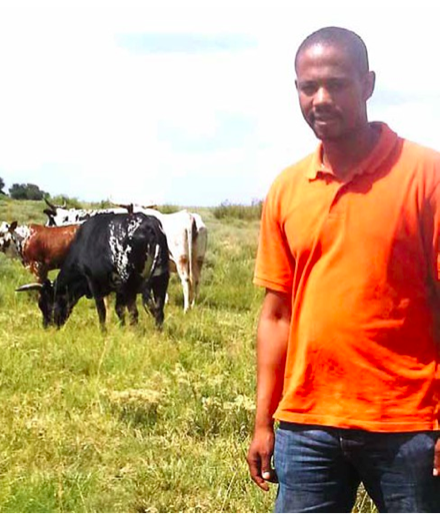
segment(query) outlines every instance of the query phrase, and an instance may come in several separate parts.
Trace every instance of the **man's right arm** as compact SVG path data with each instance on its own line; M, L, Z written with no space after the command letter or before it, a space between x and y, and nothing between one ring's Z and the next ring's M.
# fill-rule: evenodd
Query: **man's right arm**
M267 492L268 488L266 481L276 481L276 476L271 464L274 446L273 415L278 405L282 395L285 363L291 315L291 301L290 294L283 293L268 289L264 300L259 322L257 334L257 405L254 434L247 458L251 477L259 487Z

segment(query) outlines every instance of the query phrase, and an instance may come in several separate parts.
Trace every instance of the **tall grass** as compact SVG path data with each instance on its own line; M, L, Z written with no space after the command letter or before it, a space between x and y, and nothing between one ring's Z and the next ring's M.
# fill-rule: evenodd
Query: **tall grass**
M255 200L250 206L239 204L232 204L227 201L223 202L220 206L213 208L213 213L216 218L219 219L229 220L234 219L251 221L252 220L259 220L261 217L263 201L259 200Z
M198 305L193 310L183 315L181 286L175 275L171 281L163 332L157 331L151 318L142 310L138 327L118 327L113 309L108 313L106 334L100 333L94 304L82 298L64 328L44 330L34 294L14 293L15 288L31 278L19 263L0 254L0 417L0 512L264 512L273 510L275 489L264 495L249 479L245 457L250 440L254 413L255 359L254 335L263 292L251 285L259 221L236 224L217 219L211 210L203 210L203 216L209 230L209 246ZM19 219L39 218L40 203L15 205L0 205L0 215L14 211ZM358 503L366 501L363 494Z

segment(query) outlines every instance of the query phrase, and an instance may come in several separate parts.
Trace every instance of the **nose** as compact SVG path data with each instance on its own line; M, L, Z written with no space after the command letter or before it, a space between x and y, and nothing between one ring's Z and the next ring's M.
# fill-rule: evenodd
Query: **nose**
M328 90L328 89L323 86L321 86L316 92L314 99L315 106L316 105L318 105L331 103L332 100L331 95Z

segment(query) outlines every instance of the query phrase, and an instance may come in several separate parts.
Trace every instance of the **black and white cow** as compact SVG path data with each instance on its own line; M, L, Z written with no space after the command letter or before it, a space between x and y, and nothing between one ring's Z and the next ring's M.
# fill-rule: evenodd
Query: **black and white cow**
M169 277L167 241L160 222L154 217L140 213L126 214L100 214L92 217L80 226L64 263L55 281L46 280L43 284L31 284L18 288L17 291L36 289L40 290L39 305L43 315L43 323L44 327L53 324L60 328L67 320L73 308L81 297L93 298L96 304L101 328L104 328L106 313L104 298L112 292L116 293L116 313L123 324L125 307L129 309L132 324L138 322L138 314L136 303L136 295L141 294L144 307L150 311L154 318L158 327L162 325L164 318L164 306Z
M103 210L67 209L63 206L58 206L51 203L46 199L46 203L49 208L43 211L48 217L47 226L59 226L69 223L81 223L97 214L105 212L112 212L116 213L129 211L134 212L141 212L159 219L166 235L170 254L170 271L178 274L182 285L185 311L194 306L199 291L201 272L206 252L208 231L200 215L192 213L185 209L174 213L165 214L155 209L132 204Z

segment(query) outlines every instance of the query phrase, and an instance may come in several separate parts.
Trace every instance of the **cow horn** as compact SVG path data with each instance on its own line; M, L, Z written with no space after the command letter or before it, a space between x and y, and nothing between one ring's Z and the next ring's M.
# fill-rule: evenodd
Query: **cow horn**
M48 197L44 197L44 199L46 203L51 209L55 210L57 208L46 198Z
M63 205L56 205L51 203L47 198L48 197L44 197L44 199L46 203L49 207L55 211L56 211L57 208L65 209L67 207L67 203L65 199L64 198Z
M29 291L37 290L41 290L43 286L41 283L30 283L32 284L28 284L21 286L15 290L16 292Z
M134 211L134 207L133 203L129 203L131 204L118 204L119 207L124 208L128 211L129 214L132 214Z

